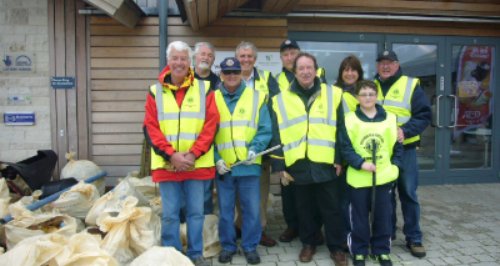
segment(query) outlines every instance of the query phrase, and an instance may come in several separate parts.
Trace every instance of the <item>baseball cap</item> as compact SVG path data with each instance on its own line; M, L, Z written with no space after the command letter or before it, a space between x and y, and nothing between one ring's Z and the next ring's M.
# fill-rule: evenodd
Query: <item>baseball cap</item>
M228 70L237 71L241 71L241 66L239 60L234 57L228 57L224 59L220 64L221 71L230 71Z
M382 60L398 61L398 58L395 52L391 50L385 50L378 54L376 61L378 62Z
M295 40L291 40L287 39L288 40L283 41L280 46L280 52L281 52L286 49L290 48L299 49L300 51L300 48L298 44Z

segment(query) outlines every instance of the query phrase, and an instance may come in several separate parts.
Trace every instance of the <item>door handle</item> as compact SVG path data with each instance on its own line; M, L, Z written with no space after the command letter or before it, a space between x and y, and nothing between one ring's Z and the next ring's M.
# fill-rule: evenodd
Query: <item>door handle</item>
M447 127L449 128L455 128L457 125L457 120L456 118L457 114L456 114L458 99L456 95L451 94L446 96L453 99L453 106L450 119L453 123L452 124Z
M438 95L436 98L436 127L439 128L443 128L443 127L440 123L440 105L439 105L441 97L443 97L443 95Z

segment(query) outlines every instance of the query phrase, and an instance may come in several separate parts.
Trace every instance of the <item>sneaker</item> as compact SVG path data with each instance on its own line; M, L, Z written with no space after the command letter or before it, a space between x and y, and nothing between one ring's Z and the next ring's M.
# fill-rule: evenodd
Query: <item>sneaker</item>
M244 252L244 255L246 259L247 263L252 265L259 264L261 261L260 257L256 250L252 251L246 252Z
M236 254L236 251L234 251L222 250L219 255L218 260L221 263L228 263L232 261L232 257Z
M381 266L391 266L393 265L390 257L388 254L381 254L376 256L376 260L378 261Z
M201 256L197 258L192 261L195 266L210 266L211 264L211 263L203 258L203 256Z
M357 255L353 255L352 262L353 260L353 265L356 266L365 266L365 259L366 259L365 255L359 254L355 254Z
M426 256L426 252L424 246L420 243L415 243L407 242L407 244L406 245L410 252L413 256L418 258L422 258Z

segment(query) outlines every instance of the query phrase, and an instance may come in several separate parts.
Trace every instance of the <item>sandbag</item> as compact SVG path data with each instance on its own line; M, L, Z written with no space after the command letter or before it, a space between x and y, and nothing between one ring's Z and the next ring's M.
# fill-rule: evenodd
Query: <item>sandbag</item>
M207 258L215 256L220 253L221 249L218 233L218 224L219 220L216 215L208 214L210 215L205 215L204 223L203 228L203 257ZM181 240L184 250L187 246L187 227L186 223L182 223L180 227L180 232Z
M69 190L61 194L59 198L55 201L47 205L47 209L52 209L56 210L61 213L69 215L80 219L84 219L91 208L99 197L99 193L96 187L92 184L88 184L81 180L77 185L75 185Z
M154 246L142 254L131 262L130 266L194 266L190 259L172 247L164 247Z
M138 200L134 197L130 196L120 203L122 203L119 213L103 213L97 218L96 222L102 232L107 232L101 243L101 247L106 250L116 258L119 263L127 263L148 249L160 243L161 231L159 217L152 213L150 207L137 207Z
M74 158L75 154L72 152L66 154L66 158L68 162L61 171L61 178L64 179L73 177L80 181L84 180L90 177L96 176L102 172L101 168L91 161L87 160L75 160ZM105 191L105 179L101 178L94 182L93 183L98 190L100 195L103 195Z
M13 218L14 219L5 225L5 232L7 249L11 249L24 239L34 236L52 233L58 233L65 236L71 236L77 232L77 223L75 218L67 215L63 215L55 213L38 213L29 211L21 204L16 203L9 206L9 210Z

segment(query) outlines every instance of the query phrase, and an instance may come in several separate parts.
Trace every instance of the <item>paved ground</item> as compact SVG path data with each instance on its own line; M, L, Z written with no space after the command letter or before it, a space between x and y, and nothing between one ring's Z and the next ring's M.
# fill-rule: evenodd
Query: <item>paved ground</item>
M399 229L397 239L393 242L392 257L395 265L500 265L500 183L490 184L456 185L424 186L418 190L422 208L421 225L424 235L424 244L427 249L427 256L422 259L413 258L405 248L404 237ZM312 262L308 263L298 263L298 254L301 248L301 243L296 240L290 243L280 243L276 246L271 248L259 247L259 251L262 261L261 266L330 265L334 265L325 246L320 246ZM270 210L270 217L268 229L269 234L276 239L285 227L284 221L281 213L281 203L280 198L276 197ZM246 265L246 261L242 255L236 255L230 265ZM229 265L227 264L218 264L216 256L212 261L212 265ZM401 228L401 216L399 212L398 228ZM369 261L366 265L379 265Z

